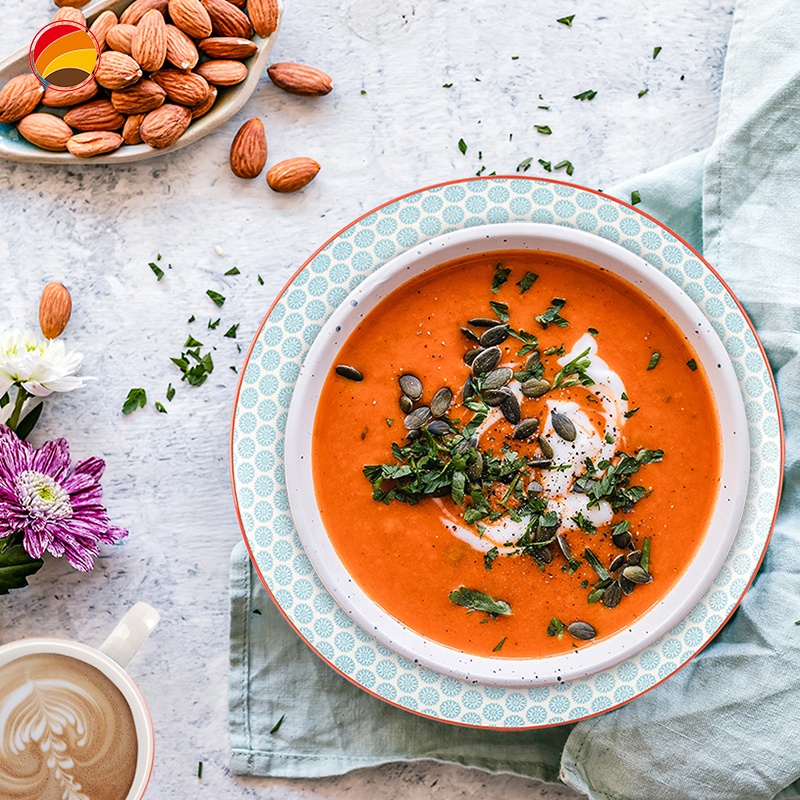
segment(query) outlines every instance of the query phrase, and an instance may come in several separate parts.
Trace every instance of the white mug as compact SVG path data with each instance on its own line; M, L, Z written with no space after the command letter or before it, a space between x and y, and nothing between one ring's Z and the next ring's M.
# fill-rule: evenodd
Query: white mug
M155 627L160 618L158 612L146 603L138 602L131 608L101 646L97 649L75 641L53 638L34 638L24 639L0 646L0 671L5 666L25 656L41 654L54 654L68 656L96 668L118 688L132 712L138 748L133 781L125 800L141 800L149 782L154 760L154 731L151 717L143 696L126 670L127 665Z

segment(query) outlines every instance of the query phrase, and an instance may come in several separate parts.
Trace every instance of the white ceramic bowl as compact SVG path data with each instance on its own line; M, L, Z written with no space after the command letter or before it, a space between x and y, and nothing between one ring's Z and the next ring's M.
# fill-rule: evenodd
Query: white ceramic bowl
M689 297L676 285L639 256L599 236L569 228L543 224L514 223L473 227L436 237L400 255L364 280L341 304L324 325L306 357L297 380L287 422L286 479L293 518L305 551L324 585L345 612L384 645L412 661L457 678L489 685L534 686L576 679L612 667L645 648L681 621L703 595L722 565L735 536L740 521L747 492L750 454L744 403L733 367L717 334ZM443 263L465 255L492 251L522 249L561 253L602 265L649 295L687 336L710 380L719 415L723 453L719 495L708 529L696 554L677 583L664 598L628 628L598 642L561 655L537 659L494 658L471 655L427 639L385 612L352 579L328 538L315 501L312 468L312 432L307 420L314 418L321 389L342 345L360 322L384 298L408 280Z

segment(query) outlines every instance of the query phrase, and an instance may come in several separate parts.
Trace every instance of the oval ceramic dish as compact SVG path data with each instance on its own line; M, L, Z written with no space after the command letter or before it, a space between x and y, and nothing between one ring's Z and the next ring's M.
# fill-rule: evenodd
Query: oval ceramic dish
M772 376L752 326L728 288L694 250L650 217L607 195L563 183L518 177L463 180L422 190L392 201L357 220L319 249L295 275L269 311L253 344L239 386L232 427L231 462L234 496L244 537L262 582L300 636L337 671L375 696L427 717L467 725L495 728L531 728L578 720L625 703L673 674L711 640L735 609L754 576L769 540L780 493L783 454L780 418ZM362 281L393 258L438 235L479 225L503 223L544 222L581 230L617 244L639 256L686 293L706 323L716 331L733 366L744 403L750 446L749 481L743 516L729 553L706 591L682 621L632 657L589 676L545 686L521 688L477 684L441 674L393 652L341 610L311 565L292 521L285 478L285 434L289 407L303 360L327 320Z
M293 520L313 568L337 603L359 625L372 633L379 642L408 659L446 675L487 685L535 686L584 677L610 667L641 651L680 621L702 596L724 561L738 529L747 490L750 457L744 404L731 361L714 329L684 291L637 254L613 242L583 231L549 224L509 223L464 228L429 240L402 253L360 283L326 321L305 358L297 380L287 422L286 480ZM536 250L572 256L601 266L644 291L685 334L707 373L718 412L722 442L722 465L718 496L705 536L684 573L664 598L627 628L594 644L538 660L474 656L432 641L390 616L354 582L328 537L315 500L312 467L312 432L307 420L314 419L322 387L348 337L381 300L408 281L448 261L472 254L508 250ZM362 491L372 492L365 479Z

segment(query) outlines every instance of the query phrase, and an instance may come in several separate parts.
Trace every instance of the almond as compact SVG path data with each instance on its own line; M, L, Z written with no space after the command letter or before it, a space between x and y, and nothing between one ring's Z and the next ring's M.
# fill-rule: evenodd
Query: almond
M210 37L198 42L198 49L204 54L214 59L243 59L253 55L258 51L258 45L250 39L234 37Z
M125 10L120 17L120 22L126 24L137 25L147 11L153 9L158 10L161 14L166 14L168 4L168 0L135 0Z
M142 122L147 115L142 113L140 114L134 114L127 117L123 128L122 135L123 141L128 145L136 145L142 143L142 141L139 130Z
M212 25L211 18L200 0L169 0L169 13L173 23L190 37L197 39L208 37L212 31Z
M39 103L44 93L44 87L34 75L29 73L12 78L0 90L0 123L16 122L31 113Z
M244 10L246 5L246 1L244 0L228 0L228 2L229 2L241 9Z
M123 89L137 82L142 77L142 71L139 65L131 56L109 49L101 54L95 75L95 79L100 86L112 90Z
M117 133L106 131L92 131L79 133L70 138L67 143L67 148L69 152L78 157L91 157L111 152L119 148L123 143L123 137Z
M245 38L250 38L254 32L252 25L248 17L234 5L226 0L201 0L211 20L213 32L220 36L227 36Z
M167 44L164 16L158 10L152 9L144 14L137 26L137 32L133 39L132 50L132 56L144 71L152 72L160 69L166 60Z
M247 8L249 16L256 33L261 37L266 37L275 32L278 26L279 12L278 0L248 0Z
M101 98L73 107L64 115L64 121L71 127L81 131L111 131L122 128L125 120L123 115L116 110L109 99Z
M199 74L170 69L164 69L152 74L151 78L165 91L168 99L177 104L192 107L200 105L206 100L209 90L208 82Z
M100 53L106 49L106 43L108 32L118 24L118 19L115 13L109 10L101 13L93 22L89 30L94 36L97 41Z
M136 33L136 26L128 24L118 24L108 31L106 38L106 45L113 50L129 55L131 55L133 39Z
M306 65L288 62L281 62L271 65L268 69L268 74L274 85L291 94L305 96L322 96L328 94L333 89L333 80L328 74L316 68Z
M209 93L206 101L202 104L192 109L191 110L193 120L202 116L210 110L216 101L219 92L215 86L211 85L209 88Z
M119 113L124 115L137 114L145 114L163 105L166 100L166 91L153 80L143 79L129 88L111 92L111 103Z
M276 164L267 171L266 180L272 190L281 193L288 193L300 190L313 180L320 169L320 164L311 158L301 157L284 160Z
M247 68L242 62L233 60L210 60L200 64L196 69L196 73L202 76L209 83L219 86L230 86L243 82L247 76Z
M266 165L267 157L267 142L263 122L258 118L253 118L244 123L233 140L230 153L230 168L237 177L245 179L254 179L260 174Z
M60 118L48 113L34 113L26 116L18 122L18 131L26 140L43 149L54 151L66 150L66 144L73 134L72 130L66 122Z
M54 0L55 5L60 8L65 7L80 8L88 4L91 0Z
M70 7L65 7L58 10L53 17L53 21L68 20L76 22L86 27L86 19L83 13L79 9Z
M90 79L87 83L76 89L61 90L48 87L44 92L42 99L42 104L47 107L68 107L85 102L93 98L98 93L98 86L94 79Z
M155 149L163 149L172 145L184 132L192 120L191 110L183 106L171 104L165 104L147 115L140 125L139 134L144 142Z
M168 24L166 28L167 52L166 57L167 61L179 69L186 70L191 70L197 65L199 58L199 53L197 48L191 38L179 28L174 25Z
M62 283L50 282L44 288L40 299L39 312L39 322L42 333L48 339L55 339L63 332L70 318L72 309L72 299L69 291Z

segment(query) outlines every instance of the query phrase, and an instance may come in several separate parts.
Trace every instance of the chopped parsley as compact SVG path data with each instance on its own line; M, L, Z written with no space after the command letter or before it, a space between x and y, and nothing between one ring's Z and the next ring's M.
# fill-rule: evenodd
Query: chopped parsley
M170 402L172 401L175 395L176 391L170 382L166 391L166 399Z
M498 652L500 651L507 640L507 637L505 637L493 648L493 652Z
M697 364L695 359L691 359L687 362L687 366L688 366L690 370L695 371L697 370Z
M569 519L577 525L577 527L581 530L588 534L594 534L597 532L597 528L592 521L584 516L580 511Z
M260 285L264 285L264 281L261 275L259 274L257 277L258 282Z
M484 563L486 571L491 571L493 563L499 555L498 547L494 546L484 554Z
M515 284L520 287L519 294L523 294L528 291L538 278L538 275L527 270L522 279Z
M224 335L225 338L230 338L235 339L237 335L237 331L240 323L236 323L229 328Z
M125 415L129 415L139 408L144 408L147 403L147 397L145 389L141 388L132 388L129 392L122 406L122 413Z
M639 407L636 407L624 413L623 416L627 419L632 417L639 409Z
M528 157L519 163L516 168L516 173L523 172L527 172L531 165L532 159L534 157Z
M638 98L642 98L644 96L649 92L649 88L643 88L638 92L637 96Z
M273 735L278 732L283 723L285 719L285 714L283 714L276 723L270 730L270 734Z
M566 16L562 18L557 19L557 22L570 28L574 19L576 15L574 14L572 15Z
M498 263L495 268L495 271L492 282L491 289L494 294L498 293L500 288L506 283L511 272L511 269L502 267L502 263Z
M156 277L157 281L161 281L165 274L163 270L154 262L150 262L149 265L150 268Z
M489 305L498 318L499 321L504 323L509 321L510 317L507 304L493 301L490 301Z
M655 60L658 56L662 50L662 46L655 46L653 52L653 60Z
M164 413L166 414L167 412L164 406L161 402L157 401L156 400L155 405L156 410L160 413Z
M631 191L631 204L635 206L641 202L640 194L638 190Z
M649 371L655 369L659 362L661 358L661 353L658 351L654 351L650 359L647 369Z
M219 307L223 306L225 302L226 298L219 293L210 289L205 292L213 302Z
M593 100L597 94L597 90L586 90L574 96L573 95L573 99L584 101L588 100L589 101Z
M461 138L458 142L458 148L462 155L466 153L468 148L463 138Z
M224 275L227 276L239 275L240 274L240 270L236 267L235 266L225 272Z
M221 322L221 318L217 318L219 319L213 321L209 319L208 323L207 324L207 328L210 330L214 330L218 327Z
M495 600L488 595L477 590L469 589L463 586L458 589L450 592L449 597L451 603L467 608L469 612L478 611L487 613L489 617L494 619L501 615L511 615L511 608L509 604L502 600Z
M615 512L627 512L640 500L648 494L648 490L642 486L630 486L631 476L636 474L644 464L661 462L664 454L662 450L653 450L641 449L634 455L619 453L613 461L602 459L595 467L601 473L586 474L576 479L571 491L585 493L589 499L588 507L598 506L601 500L607 500Z
M442 85L442 88L452 88L453 84L454 83L446 83Z
M550 161L547 161L543 159L538 159L538 163L542 166L545 171L550 172L552 171L552 165Z
M561 316L560 313L566 304L566 300L561 298L554 298L546 311L542 314L535 316L535 320L545 329L551 324L555 324L559 327L565 327L569 325L568 320Z
M548 636L562 638L563 634L566 630L566 625L557 618L552 616L550 623L548 624L547 631Z
M533 125L536 131L540 134L549 135L553 134L551 128L547 125Z
M552 168L555 170L566 168L567 175L572 176L574 172L574 166L571 161L567 160L563 160L557 164Z
M581 353L562 367L556 374L552 382L552 389L561 388L566 388L579 385L586 386L590 386L594 384L594 380L585 372L591 367L591 362L588 356L590 349L588 348Z
M198 341L194 337L190 335L184 345L184 347L201 347L203 346L202 342Z

